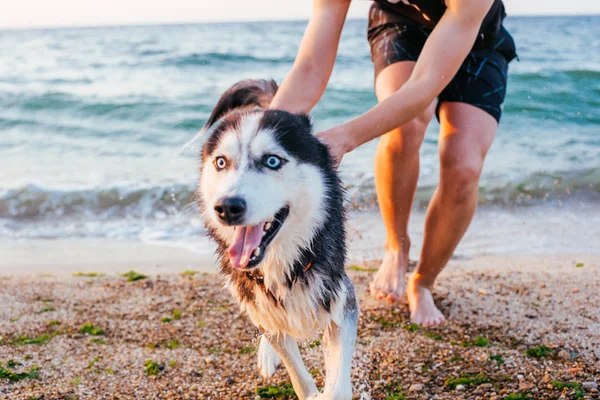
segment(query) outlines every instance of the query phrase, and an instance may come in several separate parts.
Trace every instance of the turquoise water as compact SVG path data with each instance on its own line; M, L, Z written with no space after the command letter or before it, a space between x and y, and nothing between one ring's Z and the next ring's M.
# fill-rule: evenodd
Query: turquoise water
M196 134L224 89L242 78L272 78L281 82L293 62L306 22L215 24L44 30L0 31L0 236L11 238L106 237L116 238L193 237L203 232L191 199L197 176L197 155L192 151L180 153L181 146ZM481 209L526 212L540 207L572 211L600 202L600 17L508 18L506 24L517 42L520 61L511 63L507 102L498 135L488 158L481 183ZM352 20L345 27L336 67L326 94L312 114L317 129L325 129L363 112L375 103L372 69L366 35L366 20ZM373 209L375 202L372 165L375 143L369 143L345 157L342 169L353 209ZM433 122L422 149L422 168L415 209L422 211L437 183L437 124Z

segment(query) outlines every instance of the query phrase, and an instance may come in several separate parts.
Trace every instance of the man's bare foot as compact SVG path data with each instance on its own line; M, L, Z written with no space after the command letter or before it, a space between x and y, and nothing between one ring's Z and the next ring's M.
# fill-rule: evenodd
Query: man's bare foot
M418 274L414 273L408 278L407 290L407 294L410 312L410 316L411 322L427 327L434 327L440 325L445 322L445 318L436 306L430 289L420 284L418 280Z
M403 296L405 289L405 280L408 263L408 254L405 254L401 251L386 251L386 254L376 275L370 285L370 291L372 296L378 300L385 299L389 302L393 302L397 301Z

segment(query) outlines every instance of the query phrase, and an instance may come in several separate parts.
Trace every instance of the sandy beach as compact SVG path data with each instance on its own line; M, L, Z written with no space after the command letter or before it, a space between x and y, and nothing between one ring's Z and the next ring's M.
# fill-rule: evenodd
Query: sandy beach
M293 399L286 371L281 368L269 382L260 378L255 367L257 332L224 291L219 276L189 266L182 259L169 263L166 257L143 266L143 255L139 255L134 274L124 277L126 263L98 265L85 258L70 257L72 267L55 270L40 267L27 273L3 263L0 285L0 398L13 399ZM366 291L377 261L347 266L359 292L361 311L358 343L353 368L356 399L544 399L599 398L597 386L600 376L600 258L594 254L540 256L483 256L453 260L440 278L435 294L443 312L450 318L444 327L428 330L409 324L405 302L391 306L372 300ZM302 353L319 386L323 384L320 342L316 339L302 344ZM166 249L150 251L136 248L136 253L155 258Z

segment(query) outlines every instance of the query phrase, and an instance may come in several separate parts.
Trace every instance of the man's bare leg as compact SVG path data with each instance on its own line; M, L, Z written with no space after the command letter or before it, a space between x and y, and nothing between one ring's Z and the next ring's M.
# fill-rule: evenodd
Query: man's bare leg
M433 115L434 108L430 107L425 114L381 137L375 159L375 179L379 206L386 229L385 257L370 287L371 295L377 299L386 299L391 302L399 299L404 293L410 241L407 229L419 172L419 150L427 127ZM376 92L380 102L395 92L410 78L415 62L399 62L386 67L376 79Z
M407 293L411 315L411 321L426 326L435 326L444 322L445 318L435 305L431 292L436 278L450 259L471 222L477 207L479 179L486 154L493 141L498 125L494 118L479 108L464 103L446 102L440 106L440 121L441 125L439 145L440 161L440 183L434 194L426 215L424 241L419 261L415 272L408 280Z

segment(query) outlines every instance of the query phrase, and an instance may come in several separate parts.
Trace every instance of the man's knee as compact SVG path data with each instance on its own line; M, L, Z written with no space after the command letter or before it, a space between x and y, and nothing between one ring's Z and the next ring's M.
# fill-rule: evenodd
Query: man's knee
M482 162L465 160L465 161L458 160L452 163L441 163L441 187L444 193L444 197L456 203L463 203L468 201L477 194L478 190L479 180L482 168Z
M385 152L392 156L400 156L405 157L418 155L419 150L424 138L428 123L424 118L417 118L384 135L381 139L380 145Z

